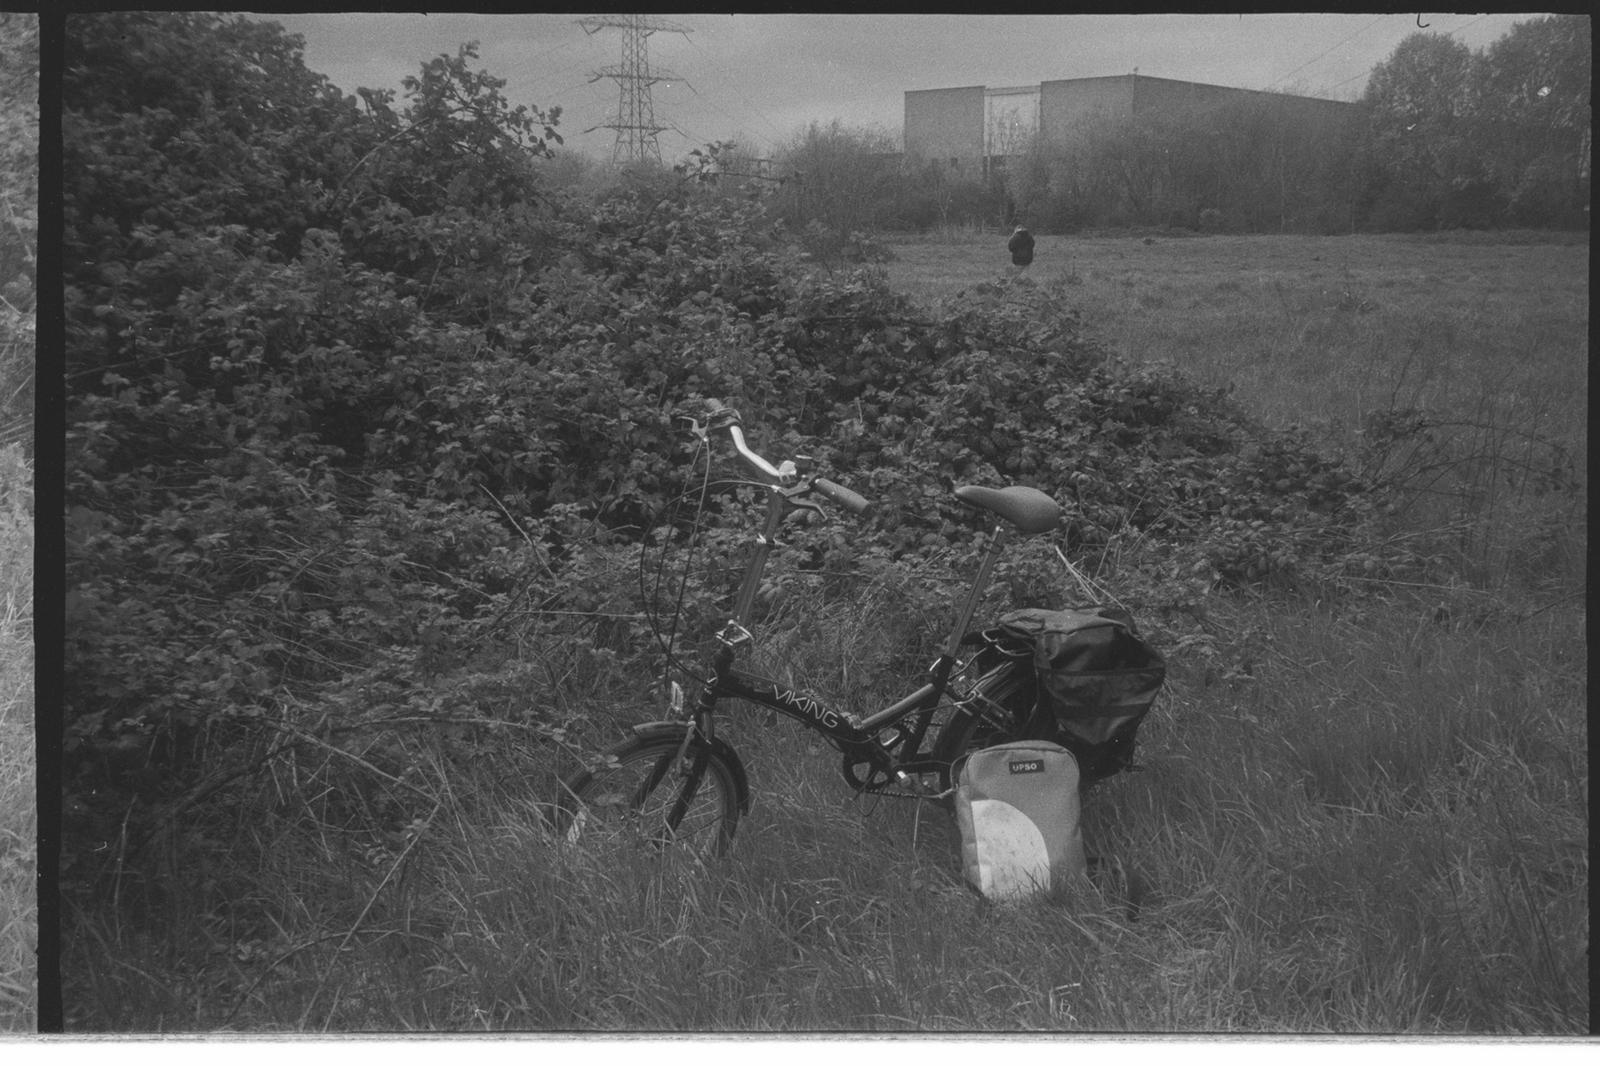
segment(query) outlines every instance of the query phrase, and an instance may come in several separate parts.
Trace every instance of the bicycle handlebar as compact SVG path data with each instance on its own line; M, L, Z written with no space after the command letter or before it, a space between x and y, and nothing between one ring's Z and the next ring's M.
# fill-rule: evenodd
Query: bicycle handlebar
M868 500L851 490L828 480L819 477L812 480L812 486L823 495L855 515L860 515L867 511L871 505Z
M779 467L775 467L765 459L750 449L744 437L740 424L733 422L727 426L730 437L739 455L760 474L784 486L792 484L796 476L796 470L792 462L786 461Z
M794 461L786 460L775 466L748 446L738 412L714 400L707 403L708 430L725 429L739 456L750 468L769 481L781 487L787 488L794 485L799 475ZM815 490L828 499L855 515L861 515L871 507L870 501L850 489L821 477L813 477L806 487ZM698 433L700 424L695 420Z

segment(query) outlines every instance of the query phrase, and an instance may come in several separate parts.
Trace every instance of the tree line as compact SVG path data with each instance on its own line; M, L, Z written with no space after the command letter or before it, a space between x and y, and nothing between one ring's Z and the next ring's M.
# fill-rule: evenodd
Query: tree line
M1364 94L1345 122L1308 124L1264 94L1237 98L1203 111L1159 112L1083 123L1067 144L1033 139L982 178L899 157L892 134L832 124L811 124L779 153L777 172L788 178L778 201L790 224L819 224L838 232L1006 225L1019 219L1042 231L1068 232L1087 227L1158 226L1241 232L1339 232L1508 227L1567 228L1587 226L1590 182L1590 88L1592 59L1588 15L1553 15L1523 21L1487 48L1475 51L1445 35L1415 32L1372 71Z

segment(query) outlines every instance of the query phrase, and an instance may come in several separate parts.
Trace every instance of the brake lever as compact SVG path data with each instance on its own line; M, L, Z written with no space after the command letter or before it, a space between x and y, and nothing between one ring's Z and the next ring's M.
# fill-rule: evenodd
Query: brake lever
M709 401L705 410L707 420L703 422L692 415L678 414L675 419L689 423L691 433L702 443L709 443L709 434L742 423L738 411L714 401Z
M686 415L677 415L677 420L688 422L691 434L703 444L709 444L709 425L701 422L692 416Z
M813 512L824 520L829 517L827 511L819 504L812 501L801 499L794 495L788 495L789 505L792 511L803 510ZM803 486L795 490L790 490L796 492L803 491Z

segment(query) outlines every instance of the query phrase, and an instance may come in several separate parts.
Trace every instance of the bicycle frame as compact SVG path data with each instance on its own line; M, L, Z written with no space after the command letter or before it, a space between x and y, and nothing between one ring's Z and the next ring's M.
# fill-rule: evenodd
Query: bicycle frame
M977 574L937 660L929 668L926 682L910 694L865 718L827 706L813 695L789 689L768 678L734 667L739 650L755 641L748 627L760 584L781 523L790 508L790 494L778 485L767 485L766 519L755 539L732 615L716 636L720 646L711 661L712 672L688 718L709 741L714 739L714 709L721 699L741 699L771 709L834 741L851 759L868 764L872 773L905 783L910 774L936 769L920 748L936 709L949 691L962 638L966 633L1005 541L1005 527L997 522L989 535ZM893 727L913 717L909 730L885 735Z

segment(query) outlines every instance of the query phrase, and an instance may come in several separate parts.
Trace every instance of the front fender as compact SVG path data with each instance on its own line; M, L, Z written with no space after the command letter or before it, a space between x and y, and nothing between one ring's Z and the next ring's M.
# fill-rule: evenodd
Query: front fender
M750 794L746 770L736 751L720 736L709 742L713 753L724 760L733 775L740 812L744 814L750 811ZM681 740L685 727L684 721L655 721L632 726L631 731L642 739L655 739L659 738Z

